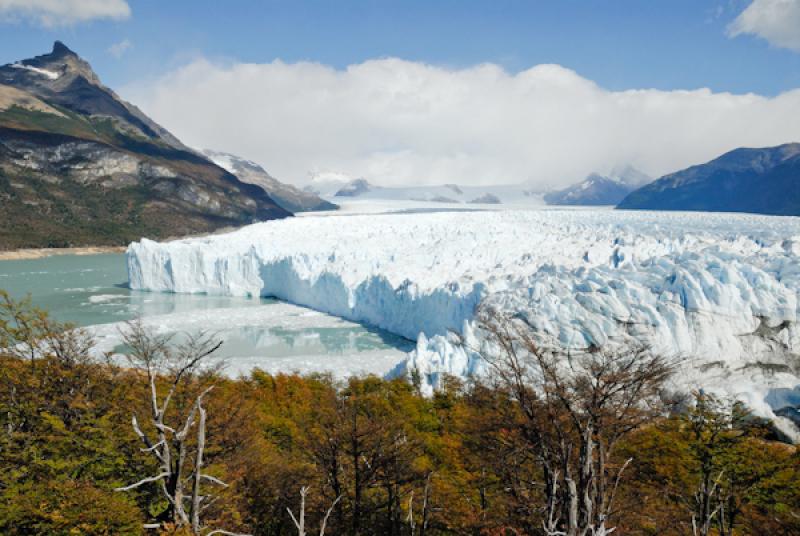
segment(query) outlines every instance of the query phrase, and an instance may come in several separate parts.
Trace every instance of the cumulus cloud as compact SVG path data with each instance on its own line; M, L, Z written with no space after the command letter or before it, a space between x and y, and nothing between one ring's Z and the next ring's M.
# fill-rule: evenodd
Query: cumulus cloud
M755 0L728 26L728 34L733 37L743 34L751 34L763 38L774 46L800 52L800 0Z
M112 44L108 49L109 54L118 59L120 59L132 46L132 42L128 39L123 39L122 41Z
M0 0L0 15L7 20L16 20L25 19L46 27L61 26L98 19L110 19L121 20L130 17L131 11L126 0Z
M189 145L223 150L258 161L279 179L303 184L314 171L332 171L386 185L458 183L476 185L528 182L541 186L569 184L593 171L605 172L618 165L631 164L654 176L707 160L738 146L770 146L800 139L800 89L769 98L753 94L714 93L707 89L668 91L645 89L610 91L559 65L539 65L515 74L489 63L457 70L397 59L372 60L340 70L314 63L218 64L201 58L147 85L127 88L122 92Z

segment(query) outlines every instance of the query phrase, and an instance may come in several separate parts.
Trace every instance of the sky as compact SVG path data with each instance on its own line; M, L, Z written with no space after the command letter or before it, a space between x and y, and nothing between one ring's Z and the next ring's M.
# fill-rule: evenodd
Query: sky
M319 176L363 177L384 185L454 183L469 184L527 183L543 185L566 185L594 171L604 173L628 163L656 176L707 160L735 147L771 145L800 139L800 0L450 0L364 1L51 0L0 0L0 64L47 52L58 38L91 63L102 80L190 145L228 151L256 161L281 180L301 184Z

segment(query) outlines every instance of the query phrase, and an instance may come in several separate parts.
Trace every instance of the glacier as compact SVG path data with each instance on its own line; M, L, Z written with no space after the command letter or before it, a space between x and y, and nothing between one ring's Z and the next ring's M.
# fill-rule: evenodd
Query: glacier
M674 381L684 388L703 388L743 399L759 414L771 418L782 401L800 399L800 330L797 323L800 305L800 218L717 213L693 213L564 209L515 210L311 216L251 225L230 233L159 243L144 239L129 246L126 258L131 289L187 293L268 296L380 328L416 341L416 348L398 368L419 371L427 390L435 388L445 373L463 377L488 372L480 357L467 348L480 347L481 335L473 317L478 303L521 315L541 333L569 350L635 341L666 355L681 356L687 360Z

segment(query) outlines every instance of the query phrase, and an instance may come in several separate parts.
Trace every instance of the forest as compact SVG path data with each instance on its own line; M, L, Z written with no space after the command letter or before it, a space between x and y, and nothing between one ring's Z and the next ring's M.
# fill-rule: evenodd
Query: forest
M214 355L220 344L210 332L173 338L152 333L134 321L125 330L125 361L110 355L98 360L87 332L57 322L26 300L16 301L0 291L0 519L0 533L7 535L340 535L432 536L450 534L489 535L787 535L800 533L800 458L796 447L770 423L752 416L742 404L703 392L671 392L669 379L681 362L652 354L647 348L593 349L573 355L540 344L529 326L488 310L480 317L494 350L485 356L493 373L466 383L448 378L431 398L421 395L419 373L391 380L368 376L339 381L328 375L270 375L257 370L244 377L230 378Z

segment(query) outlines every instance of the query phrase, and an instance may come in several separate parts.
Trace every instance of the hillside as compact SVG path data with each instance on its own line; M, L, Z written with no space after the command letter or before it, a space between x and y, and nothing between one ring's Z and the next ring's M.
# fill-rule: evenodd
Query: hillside
M316 194L282 182L273 177L262 167L256 163L228 153L204 149L203 154L213 162L234 175L241 180L249 184L254 184L260 187L280 206L289 212L297 212L335 210L338 206L322 199Z
M179 140L102 84L87 62L58 41L51 53L0 67L0 243L0 250L27 247L60 247L94 245L122 245L144 236L160 238L197 233L292 215L275 203L261 188L248 184L184 146Z
M791 143L771 148L740 148L727 153L705 164L698 165L667 175L627 196L617 207L621 209L642 209L667 210L745 212L778 215L800 215L800 143Z

